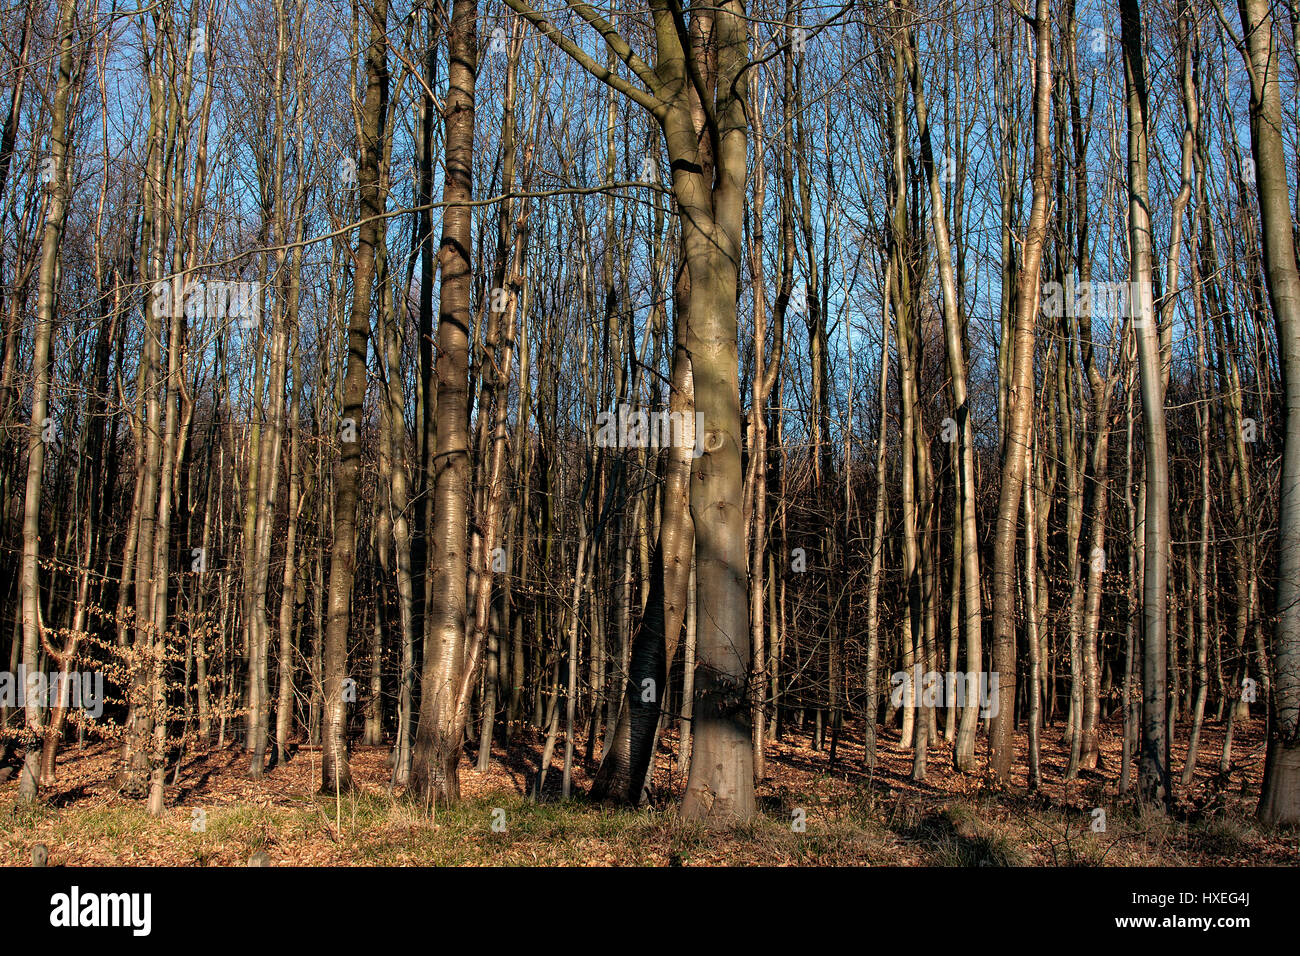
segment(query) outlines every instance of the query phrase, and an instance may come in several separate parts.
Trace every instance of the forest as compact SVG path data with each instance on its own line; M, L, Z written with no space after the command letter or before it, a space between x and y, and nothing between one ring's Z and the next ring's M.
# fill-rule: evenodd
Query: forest
M8 865L716 864L1297 866L1300 851L1300 0L350 0L2 0L0 26L0 863Z

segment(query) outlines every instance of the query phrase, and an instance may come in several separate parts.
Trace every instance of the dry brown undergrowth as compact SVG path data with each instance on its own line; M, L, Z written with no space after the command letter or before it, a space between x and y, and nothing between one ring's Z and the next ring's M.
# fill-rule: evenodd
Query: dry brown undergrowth
M352 761L357 793L319 797L319 753L306 749L256 783L246 778L246 758L236 746L187 757L167 795L168 810L157 820L115 792L116 748L100 743L62 755L58 782L35 808L19 806L13 779L0 786L0 865L25 865L36 842L48 845L51 865L243 865L254 851L266 850L275 865L604 865L814 864L845 865L1296 865L1300 860L1296 833L1265 832L1252 818L1262 771L1262 725L1255 719L1235 732L1232 771L1218 776L1223 727L1207 724L1195 778L1170 818L1141 814L1116 794L1121 744L1114 732L1104 735L1101 769L1063 782L1066 758L1057 727L1044 731L1043 790L1027 796L1024 767L1008 789L995 789L983 775L953 772L949 747L941 743L931 751L926 781L911 781L912 753L897 748L897 732L884 732L874 773L863 770L860 736L852 726L838 744L836 767L799 732L768 746L768 774L757 790L762 817L723 836L678 821L673 810L684 780L675 766L675 741L670 738L658 755L651 808L638 812L558 800L562 766L558 754L545 782L546 801L529 801L542 742L531 732L495 755L491 771L479 775L467 758L462 771L463 805L428 815L390 793L386 748L357 748ZM580 761L574 775L576 794L587 791L591 770ZM1187 732L1181 728L1173 769L1181 771ZM1093 830L1098 808L1105 813L1105 831Z

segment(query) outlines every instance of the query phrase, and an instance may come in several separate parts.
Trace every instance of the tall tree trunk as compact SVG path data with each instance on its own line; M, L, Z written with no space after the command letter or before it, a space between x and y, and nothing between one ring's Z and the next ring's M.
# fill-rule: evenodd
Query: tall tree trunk
M997 778L1004 783L1010 779L1014 750L1014 711L1016 696L1015 576L1017 524L1029 453L1028 441L1033 402L1033 366L1040 287L1040 270L1046 232L1052 161L1050 138L1052 71L1050 3L1046 0L1037 0L1034 24L1036 39L1033 121L1034 125L1033 199L1017 284L1015 325L1013 335L1009 403L1003 446L1002 477L993 551L993 670L998 676L998 697L990 731L991 754L990 766Z
M1167 597L1169 546L1169 465L1165 426L1162 354L1153 303L1152 246L1148 191L1147 132L1148 126L1147 85L1138 0L1121 0L1121 29L1124 54L1128 127L1128 156L1130 285L1127 299L1128 315L1136 336L1142 407L1145 478L1145 502L1142 636L1143 640L1143 697L1142 744L1139 771L1139 798L1160 807L1170 794L1166 709Z
M347 749L344 683L347 676L348 640L356 565L356 522L367 361L371 324L371 295L385 199L381 189L381 169L388 96L387 39L388 0L377 0L366 12L370 20L370 40L365 54L366 86L361 127L360 158L357 169L357 186L361 200L357 247L354 255L353 294L347 340L348 346L343 392L340 457L335 469L335 497L328 591L328 610L322 660L323 709L321 794L333 794L353 788Z
M693 10L691 27L704 22L703 31L716 32L716 73L700 85L698 67L689 66L689 59L707 46L701 37L672 76L675 60L660 55L660 73L681 89L687 86L686 72L693 72L692 86L706 85L704 108L711 114L709 156L701 157L699 131L689 113L679 107L664 114L663 126L674 171L674 190L683 213L682 230L691 285L688 340L701 433L695 437L702 452L692 472L690 500L696 540L696 574L699 604L711 611L698 617L692 762L681 809L683 818L727 823L749 819L755 812L749 681L750 652L744 523L739 504L742 499L742 432L737 369L737 292L741 257L747 159L746 89L749 58L747 27L742 0L726 0L711 15ZM712 183L684 167L716 166ZM664 14L656 14L661 50L669 28Z
M960 564L961 595L954 591L951 597L954 606L964 602L966 674L977 679L982 669L982 600L974 466L974 435L967 398L965 345L942 185L935 167L928 112L918 64L914 27L908 27L907 68L911 83L923 164L930 195L931 217L943 304L944 336L957 432L957 516ZM953 757L958 770L974 769L975 734L980 706L978 695L966 693ZM948 664L949 671L956 671L955 659Z
M1268 825L1300 823L1300 278L1298 274L1283 140L1277 52L1268 0L1238 0L1251 89L1250 126L1259 201L1266 285L1277 331L1285 395L1285 435L1280 487L1274 666L1267 755L1259 816Z
M40 532L46 440L55 436L50 418L51 349L58 289L59 255L67 213L70 184L69 160L71 135L68 106L74 83L74 60L75 0L62 0L58 8L59 59L55 92L52 105L49 156L52 161L51 190L43 234L38 281L37 321L33 339L33 397L28 439L28 460L23 515L22 573L22 657L25 674L38 674L44 635L39 582ZM43 709L37 694L28 694L25 701L26 756L19 778L19 799L31 803L37 798L41 742L45 730Z
M430 804L451 805L460 800L458 769L468 702L463 700L462 685L473 686L466 671L468 516L471 504L468 420L471 297L472 208L464 204L472 198L476 67L477 63L477 0L454 0L448 36L449 88L445 103L445 141L444 220L439 256L441 276L437 369L437 437L431 482L434 505L429 571L432 576L432 599L426 610L424 659L420 710L411 775L411 792Z

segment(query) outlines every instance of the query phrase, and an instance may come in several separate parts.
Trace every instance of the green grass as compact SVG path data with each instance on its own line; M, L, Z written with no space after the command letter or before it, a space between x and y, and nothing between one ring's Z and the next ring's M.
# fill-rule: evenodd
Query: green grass
M1105 832L1092 831L1088 809L1015 802L990 795L924 802L858 791L841 799L785 793L763 801L760 815L748 823L722 832L678 819L675 811L611 809L582 801L535 803L515 793L468 799L454 808L434 810L376 793L304 797L285 802L205 805L204 829L194 829L194 807L179 805L152 819L138 803L118 799L60 809L0 799L0 864L26 864L37 841L48 845L52 863L244 865L253 853L265 849L275 865L561 866L584 865L932 865L958 867L1034 865L1077 866L1265 862L1278 851L1278 834L1266 834L1251 820L1221 812L1196 820L1160 818L1118 805L1109 811ZM1284 839L1280 851L1295 859L1295 835ZM804 830L791 827L794 809L803 809Z

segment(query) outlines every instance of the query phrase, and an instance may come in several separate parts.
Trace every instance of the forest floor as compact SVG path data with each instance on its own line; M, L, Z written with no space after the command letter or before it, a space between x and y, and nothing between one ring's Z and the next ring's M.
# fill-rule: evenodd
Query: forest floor
M792 732L766 749L767 774L757 789L761 816L749 824L720 835L678 819L674 808L684 785L671 735L659 750L650 807L640 810L601 807L585 799L559 800L563 746L557 748L540 803L528 798L540 761L542 739L530 730L505 750L494 749L491 771L479 774L467 756L461 769L462 804L430 814L389 792L388 747L357 747L351 754L356 793L319 797L320 753L306 748L256 782L246 777L247 759L237 745L183 758L162 817L149 818L142 803L116 793L117 748L106 741L69 748L60 757L58 781L35 806L18 805L15 775L0 785L0 865L25 865L35 843L47 845L50 865L245 865L251 854L265 850L274 865L841 865L1248 866L1300 864L1300 833L1269 833L1253 819L1263 768L1263 723L1257 717L1236 727L1231 772L1219 775L1224 725L1207 720L1193 784L1177 790L1176 811L1165 817L1140 812L1116 791L1122 752L1118 726L1104 728L1101 770L1062 780L1069 752L1061 746L1059 724L1043 733L1043 786L1036 795L1026 794L1025 737L1018 737L1018 776L1008 789L995 788L984 774L960 774L951 769L951 747L941 742L931 750L925 781L911 781L912 752L898 749L898 730L883 730L875 772L863 770L860 726L848 725L831 768L827 751L814 751L808 734ZM575 758L574 793L586 793L594 770L580 758ZM1188 729L1180 725L1174 750L1174 774L1183 767ZM980 736L978 758L986 758L986 739Z

